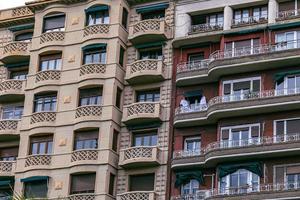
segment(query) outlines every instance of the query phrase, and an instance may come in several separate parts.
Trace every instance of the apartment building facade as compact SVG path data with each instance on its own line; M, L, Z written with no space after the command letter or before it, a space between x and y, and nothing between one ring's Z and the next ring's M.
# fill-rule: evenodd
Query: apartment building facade
M26 6L0 11L0 48L1 72L0 93L1 109L0 132L0 199L8 199L13 195L23 195L27 198L99 199L103 200L118 199L165 199L167 186L167 171L172 65L172 43L174 16L174 6L172 2L158 1L142 3L138 1L82 0L38 0L27 3Z
M175 110L173 116L173 153L171 163L172 174L171 179L171 193L172 199L184 200L197 199L297 199L300 195L299 185L300 163L298 159L299 151L299 127L298 123L300 118L299 101L299 21L299 10L300 2L296 0L287 1L275 0L245 0L237 1L233 0L219 1L215 0L203 1L179 1L176 4L175 12L174 61L173 73L176 87L173 94Z

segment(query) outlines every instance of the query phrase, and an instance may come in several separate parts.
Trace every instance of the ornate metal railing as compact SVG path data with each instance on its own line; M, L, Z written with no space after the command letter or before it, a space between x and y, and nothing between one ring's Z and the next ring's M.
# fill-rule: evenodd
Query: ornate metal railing
M130 69L130 74L136 73L137 72L150 71L154 71L158 70L158 63L162 61L161 60L153 59L148 59L144 60L139 60L134 62L129 65L128 65Z
M199 33L203 32L207 32L221 30L223 29L223 24L211 24L207 23L205 24L201 24L193 25L191 26L189 34Z
M190 107L177 107L175 113L177 114L184 113L188 113L205 111L210 107L216 104L233 102L242 101L253 100L271 98L282 96L295 95L300 94L300 88L287 88L285 89L272 90L268 90L257 92L250 92L238 94L227 95L214 97L215 98L210 99L207 105L203 105L198 109Z
M63 41L65 38L65 32L63 31L52 31L54 32L49 32L43 33L40 37L40 44L46 43L48 42L59 41Z
M155 198L155 192L149 191L136 191L132 192L128 192L121 194L120 193L117 197L117 200L154 200Z
M35 81L37 83L43 81L56 80L54 81L60 80L61 76L61 71L59 70L44 70L46 71L41 71L36 74Z
M100 117L102 114L102 106L100 105L84 105L86 106L81 106L76 109L75 118L86 117L92 116L96 116Z
M277 13L277 20L283 20L291 18L298 17L300 16L300 9L296 10L298 9L294 9L294 10L281 11Z
M23 82L25 81L21 80L15 80L11 79L9 80L5 80L1 82L0 83L0 93L1 93L5 94L6 92L11 91L21 92L22 90Z
M191 71L207 69L209 65L209 63L212 61L209 59L205 59L203 60L191 62L181 63L180 62L177 66L177 73Z
M51 163L51 155L31 155L27 157L25 161L25 167L34 166L41 166L50 165Z
M98 158L98 150L96 149L83 149L81 150L77 150L72 152L71 158L71 162L81 161L90 160L97 160Z
M0 131L15 130L17 130L18 126L18 124L20 120L15 120L11 119L13 120L7 119L8 120L4 119L6 120L0 120Z
M268 17L267 16L263 17L250 16L242 19L233 19L232 22L232 26L235 27L247 25L258 24L263 23L267 23L268 19Z
M13 166L16 161L0 161L0 176L2 172L3 173L8 173L12 172L13 168Z
M38 113L33 113L31 117L30 123L32 124L46 122L54 122L56 119L56 112L36 112Z
M278 135L271 137L272 136L258 137L254 137L249 139L241 140L226 140L215 142L209 144L204 148L192 150L182 150L174 151L173 156L174 159L204 155L209 152L217 150L222 150L226 149L239 148L255 146L263 145L280 144L286 143L299 142L300 140L300 133L296 134L286 135Z
M104 64L93 63L91 64L86 64L81 66L80 71L80 76L82 76L92 74L104 74L106 71L106 65Z
M96 34L105 34L109 33L109 31L110 25L108 24L98 24L94 25L86 26L84 29L84 37L85 37Z
M4 46L4 50L3 53L6 54L11 54L17 52L27 52L28 50L29 42L26 42L17 41L9 43Z
M133 34L140 33L144 33L150 31L159 31L161 27L160 28L162 20L160 19L146 19L148 20L144 20L140 21L133 25Z

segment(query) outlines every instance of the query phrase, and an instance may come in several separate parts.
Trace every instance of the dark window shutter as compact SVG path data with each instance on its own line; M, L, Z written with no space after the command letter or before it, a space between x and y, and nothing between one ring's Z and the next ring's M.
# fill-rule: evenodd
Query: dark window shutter
M255 92L259 92L260 90L260 80L254 80L253 83L253 91Z
M276 183L279 184L284 182L284 167L276 167L276 171L275 169L276 175L275 173L276 177Z
M153 191L154 189L154 183L155 175L153 174L146 174L144 175L134 175L130 176L130 191Z
M58 15L46 17L44 19L44 31L56 29L63 28L65 27L65 15L63 14L59 15Z
M71 194L86 193L93 193L95 190L95 186L96 174L94 173L90 174L84 174L72 175L71 181Z
M284 121L277 121L276 124L276 135L283 135L284 133Z
M224 90L223 88L224 92L223 90L224 95L229 95L231 92L231 84L224 84Z
M222 140L228 140L229 138L229 129L223 129L221 132L221 136Z
M251 127L251 136L254 137L259 137L259 126L255 126Z
M99 131L100 130L93 130L89 131L84 131L76 132L75 135L75 140L85 140L94 139L98 139Z
M300 133L300 128L299 123L300 125L300 120L289 120L286 122L287 128L286 126L287 130L287 134L295 134Z

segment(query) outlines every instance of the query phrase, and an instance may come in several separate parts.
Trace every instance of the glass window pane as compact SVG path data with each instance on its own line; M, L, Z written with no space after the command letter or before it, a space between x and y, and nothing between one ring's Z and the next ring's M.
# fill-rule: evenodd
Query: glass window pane
M45 153L50 154L52 153L53 142L48 142L47 152Z
M46 142L42 142L40 143L39 144L39 150L38 154L45 154L46 152Z

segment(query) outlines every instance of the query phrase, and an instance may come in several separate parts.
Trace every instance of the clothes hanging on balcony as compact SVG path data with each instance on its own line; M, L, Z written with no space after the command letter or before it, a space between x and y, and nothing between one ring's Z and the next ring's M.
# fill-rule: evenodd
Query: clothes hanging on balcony
M203 174L200 170L198 171L193 171L177 172L176 174L176 178L175 187L177 187L177 188L182 186L183 185L187 184L191 179L195 179L195 180L199 181L199 184L203 184L204 182Z
M256 174L261 177L263 176L263 172L262 165L260 162L247 162L247 163L229 164L219 165L217 168L218 174L218 178L221 179L221 178L233 173L240 169L244 169Z

